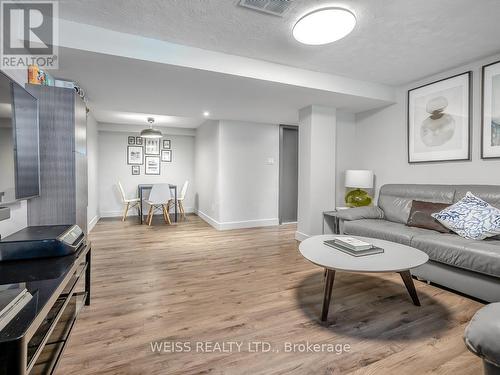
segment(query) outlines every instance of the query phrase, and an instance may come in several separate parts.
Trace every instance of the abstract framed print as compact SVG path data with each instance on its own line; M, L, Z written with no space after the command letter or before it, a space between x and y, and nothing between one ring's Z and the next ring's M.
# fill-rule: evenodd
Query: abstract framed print
M129 145L133 145L136 144L136 138L133 136L128 136L128 143Z
M169 150L171 149L171 140L163 140L163 147L161 148Z
M143 145L143 138L139 136L137 137L136 138L136 145Z
M482 148L482 159L489 159L500 158L500 61L496 62L482 67Z
M471 160L471 104L472 72L468 72L434 82L408 91L407 125L408 129L408 163L437 162L467 160Z
M140 175L140 166L138 165L133 165L132 168L132 175Z
M127 149L127 164L130 165L142 165L144 161L143 148L142 146L128 146Z

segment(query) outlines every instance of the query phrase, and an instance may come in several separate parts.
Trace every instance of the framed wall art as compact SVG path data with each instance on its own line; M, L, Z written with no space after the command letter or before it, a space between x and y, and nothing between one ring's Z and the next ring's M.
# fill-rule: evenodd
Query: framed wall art
M160 140L158 139L150 139L146 138L144 139L145 143L145 154L150 155L160 155Z
M500 61L483 66L482 73L482 156L483 159L500 158Z
M162 150L161 153L161 161L164 162L172 162L172 151L170 150Z
M138 165L133 165L132 168L132 175L140 175L140 166Z
M145 174L148 175L160 175L160 157L158 156L146 156L145 159Z
M135 144L138 145L143 145L143 138L139 136L140 137L134 137L136 138L135 140Z
M128 146L127 149L127 164L130 165L142 165L144 161L143 147L141 146Z
M128 136L128 143L129 145L133 145L136 144L136 137L132 136Z
M413 163L470 160L471 156L471 88L472 72L467 72L462 74L434 82L408 91L407 125L408 129L408 162Z
M171 140L163 140L162 148L165 149L170 150L171 148Z

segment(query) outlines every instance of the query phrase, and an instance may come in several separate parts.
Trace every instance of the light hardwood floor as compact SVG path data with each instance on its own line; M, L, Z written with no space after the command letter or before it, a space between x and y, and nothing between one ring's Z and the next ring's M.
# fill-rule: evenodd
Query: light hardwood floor
M75 327L57 374L268 374L481 374L480 360L466 350L462 340L464 328L472 316L482 305L465 297L419 282L415 282L423 307L413 305L398 274L376 275L337 273L334 286L329 326L322 326L318 321L322 299L323 271L303 259L297 249L298 245L294 238L294 226L272 227L218 232L195 216L188 216L188 222L166 226L161 218L155 218L153 227L138 225L132 217L126 222L108 220L99 222L90 236L93 242L93 303L83 311ZM350 350L341 354L325 352L311 353L285 353L287 343L299 344L307 341L314 344L349 344ZM241 352L225 353L196 353L196 342L243 342ZM152 353L151 342L188 342L193 351ZM264 342L271 344L272 352L252 352L247 348L251 342Z

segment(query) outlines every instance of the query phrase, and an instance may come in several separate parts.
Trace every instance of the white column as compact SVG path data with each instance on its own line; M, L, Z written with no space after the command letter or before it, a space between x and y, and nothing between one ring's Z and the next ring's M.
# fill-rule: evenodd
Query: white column
M296 235L296 240L303 240L309 236L321 234L322 226L322 211L335 209L335 184L336 112L335 108L312 105L299 110L299 174L298 197L298 225Z

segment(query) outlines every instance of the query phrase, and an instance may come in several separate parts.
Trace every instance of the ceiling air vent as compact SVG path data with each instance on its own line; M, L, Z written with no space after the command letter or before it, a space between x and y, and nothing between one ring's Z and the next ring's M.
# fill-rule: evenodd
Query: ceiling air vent
M282 16L292 3L292 0L239 0L239 6L240 6L254 10L277 16Z

